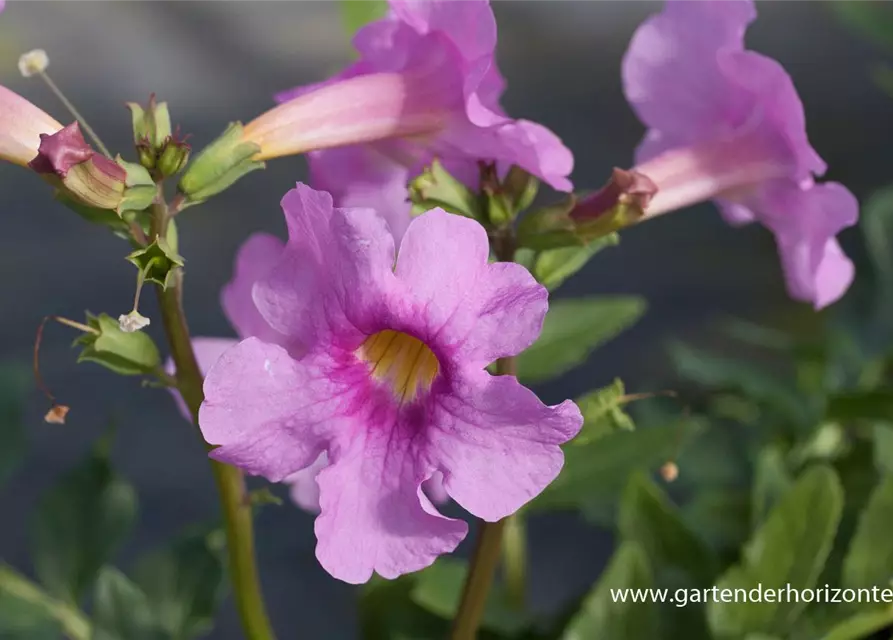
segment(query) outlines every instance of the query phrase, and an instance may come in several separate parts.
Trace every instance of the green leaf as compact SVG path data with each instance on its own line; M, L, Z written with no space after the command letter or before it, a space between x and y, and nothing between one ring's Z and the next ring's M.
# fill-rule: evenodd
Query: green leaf
M782 449L777 446L769 445L759 452L755 466L754 476L752 516L754 526L761 525L771 509L777 501L793 484L793 479L789 473Z
M646 306L644 299L633 296L601 296L587 298L558 300L551 303L540 337L533 345L518 357L518 377L526 384L547 380L558 376L585 362L590 352L605 342L611 339L636 322L644 313Z
M686 432L681 432L678 424L616 432L580 445L572 441L564 446L565 462L562 472L527 508L534 510L561 509L579 509L587 519L608 526L613 525L616 508L630 475L637 471L654 471L678 453L681 444L701 427L701 423L693 422L686 425Z
M855 534L852 539L844 562L842 578L843 587L856 588L888 587L893 577L893 503L893 476L887 476L881 481L872 494L859 519Z
M388 12L388 3L384 0L341 0L340 5L341 15L345 30L351 37L354 34L361 28L367 24L386 16Z
M448 635L450 625L444 619L425 610L412 601L411 594L415 586L418 574L402 575L395 580L386 580L375 576L362 587L359 609L360 624L363 640L440 640Z
M887 290L893 282L893 186L889 186L873 193L866 203L862 206L860 214L860 227L866 247L881 288ZM867 7L871 5L886 5L886 3L862 2L854 2L850 0L846 2L835 2L834 5L841 9L843 5ZM885 10L889 12L889 6L885 6ZM893 38L889 43L893 46Z
M94 598L94 616L95 632L92 640L161 640L166 637L159 628L145 594L124 575L116 569L107 566L102 568L96 583Z
M589 392L575 401L584 418L584 425L580 432L574 439L575 446L583 445L618 431L630 431L634 429L634 424L631 417L621 408L625 401L625 388L620 378L616 380L609 386Z
M538 253L533 265L532 273L541 284L551 291L556 289L560 286L570 277L575 274L586 265L591 258L603 249L618 245L620 239L618 234L614 233L594 239L584 246L574 246L542 251Z
M750 533L751 507L751 497L748 492L743 490L707 488L698 491L691 501L687 502L683 508L684 518L689 527L697 532L715 548L722 553L737 557L739 549L746 541Z
M39 578L52 594L69 603L76 604L93 583L100 568L112 555L130 532L136 516L136 496L132 486L118 476L111 467L107 453L102 446L97 446L84 462L61 478L60 482L40 499L33 530L35 570Z
M79 610L53 599L36 585L16 571L0 562L0 638L7 640L56 640L64 634L73 640L88 640L91 634L89 622Z
M99 333L86 333L77 339L74 344L84 347L78 357L78 362L94 362L103 366L120 375L145 375L153 373L161 364L161 356L151 337L142 331L130 332L122 331L117 320L106 314L96 316L87 313L87 324Z
M618 531L621 539L637 543L645 552L653 568L671 567L691 575L695 584L704 585L711 584L716 574L716 560L710 550L683 522L675 506L671 504L662 490L643 473L635 473L623 495L618 524Z
M2 486L20 462L24 453L26 442L26 436L22 424L22 401L29 378L27 369L14 363L0 363L0 486Z
M789 586L795 589L813 588L831 549L843 508L843 496L840 482L832 469L825 466L815 466L804 472L790 490L782 497L745 547L741 563L728 570L719 580L717 589L754 589L761 585L776 588ZM780 602L708 602L708 620L713 634L718 637L740 637L749 633L786 634L806 604L792 600Z
M893 424L886 422L878 422L873 425L873 455L875 467L882 473L893 473Z
M418 574L416 583L411 593L412 600L422 608L447 620L453 620L458 610L462 591L468 571L467 561L450 557L442 557L433 565ZM482 626L505 635L514 635L526 627L528 623L523 614L513 609L509 603L507 595L499 584L492 586L488 596L482 621Z
M151 553L140 560L134 572L134 581L145 594L150 607L161 626L172 640L184 640L208 633L213 627L214 617L226 590L223 556L223 546L225 542L222 531L216 530L211 532L188 535L175 543L169 548Z
M584 602L581 610L571 622L563 635L563 640L643 640L657 637L656 612L655 603L646 600L635 603L627 590L640 590L653 588L653 578L646 554L636 543L624 542L617 550L596 586ZM621 593L627 596L626 601L614 601Z
M893 52L893 8L888 3L862 0L833 0L830 6L842 22L873 44L884 48L889 52Z
M863 420L887 420L893 417L893 392L886 390L868 390L843 393L832 396L829 400L826 416L830 420L842 421Z
M823 640L863 640L872 637L874 633L881 631L893 624L893 608L888 606L884 609L858 613L837 624L820 639Z

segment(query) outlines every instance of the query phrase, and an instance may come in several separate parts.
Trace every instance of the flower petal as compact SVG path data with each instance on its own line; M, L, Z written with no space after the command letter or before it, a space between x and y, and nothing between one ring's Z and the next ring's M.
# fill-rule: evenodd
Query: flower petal
M396 268L397 278L409 287L409 292L413 299L413 309L423 309L415 323L426 322L427 335L419 337L430 339L436 337L438 341L458 348L457 359L483 367L498 358L519 353L532 344L539 334L548 306L548 293L522 266L511 263L488 264L489 244L485 230L475 221L435 209L413 220L402 242Z
M298 183L282 200L290 238L281 259L266 278L255 284L254 299L262 316L273 328L310 348L320 336L328 336L329 342L355 343L363 333L367 335L378 329L367 325L379 317L377 310L383 303L384 293L393 284L394 242L383 219L369 209L334 209L330 195Z
M760 196L756 207L761 222L772 230L776 238L790 295L797 299L812 302L817 309L828 305L840 298L846 291L854 276L854 265L843 253L835 237L842 229L854 225L858 215L858 201L846 188L837 183L827 183L801 188L794 184L782 182L768 186Z
M359 430L343 441L343 447L330 450L331 464L318 474L321 513L316 521L315 530L318 540L316 555L323 567L336 578L355 584L367 582L373 572L390 579L427 567L440 555L453 551L467 533L467 523L440 515L425 496L420 487L422 481L412 449L414 440L403 431L406 427L395 424L387 427Z
M225 351L238 343L237 339L229 338L197 337L192 339L191 343L200 369L203 374L207 373ZM192 423L192 415L181 396L177 388L170 388L178 409L185 419ZM165 372L171 375L175 375L176 367L171 357L165 362Z
M256 338L250 338L225 352L207 374L204 385L205 399L199 415L199 426L208 444L221 445L210 454L214 459L234 465L277 482L310 465L324 449L331 433L343 427L345 408L351 396L349 380L331 374L335 364L324 356L308 355L299 362L290 357L282 347L265 343Z
M427 449L431 464L444 473L444 488L452 498L471 513L488 521L495 521L513 513L538 494L558 476L563 464L563 454L559 445L569 440L581 429L583 418L577 406L569 400L555 406L547 406L512 376L491 376L485 372L468 370L457 382L454 394L440 397L436 416L426 433Z
M328 456L324 451L311 465L287 477L283 482L290 485L290 495L293 502L306 511L313 513L318 513L320 509L319 504L319 489L316 478L319 472L328 465Z
M255 283L270 273L279 260L284 249L284 243L274 236L264 233L256 233L247 239L239 249L236 258L233 278L224 287L221 294L221 303L225 314L240 337L244 338L255 336L267 342L278 344L285 344L285 336L275 331L263 318L257 309L252 294Z

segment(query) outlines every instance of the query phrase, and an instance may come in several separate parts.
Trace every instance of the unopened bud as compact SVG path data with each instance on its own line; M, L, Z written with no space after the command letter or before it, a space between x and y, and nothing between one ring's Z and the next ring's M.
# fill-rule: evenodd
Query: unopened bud
M634 170L624 170L615 168L609 181L601 190L583 200L570 212L570 216L577 224L582 234L590 238L606 235L637 222L644 216L646 208L658 190L656 184L647 176Z
M166 102L158 103L153 93L145 107L133 102L125 104L131 110L134 141L138 146L145 141L153 151L159 151L172 132L169 110Z
M426 167L422 173L409 183L409 198L413 205L412 210L413 214L420 214L437 207L452 213L483 221L485 217L480 198L467 186L448 172L439 160L434 160L430 166Z
M184 169L190 159L191 147L184 139L178 139L177 136L170 136L166 141L159 154L155 166L156 170L161 177L167 177L175 175Z
M41 134L38 155L29 163L29 167L45 177L82 203L92 207L116 210L120 203L124 193L127 174L123 168L110 159L97 154L85 141L77 121L53 134Z
M39 73L43 73L47 68L49 64L49 59L45 50L39 49L35 49L20 56L18 63L18 68L22 76L27 78Z

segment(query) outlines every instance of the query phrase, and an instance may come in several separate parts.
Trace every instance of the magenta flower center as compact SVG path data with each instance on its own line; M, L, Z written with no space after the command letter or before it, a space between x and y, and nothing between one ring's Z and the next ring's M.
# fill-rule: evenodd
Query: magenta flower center
M439 362L431 349L420 340L402 332L390 330L383 330L372 335L366 340L357 352L358 357L369 364L372 377L378 382L387 386L400 404L412 401L430 389L440 369Z

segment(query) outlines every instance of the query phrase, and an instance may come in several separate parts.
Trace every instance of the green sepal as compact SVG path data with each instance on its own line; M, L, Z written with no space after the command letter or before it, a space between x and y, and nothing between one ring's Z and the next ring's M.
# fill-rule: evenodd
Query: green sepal
M247 173L266 167L264 163L252 159L261 149L257 143L243 141L243 125L238 122L232 122L220 137L199 153L180 180L178 189L187 199L187 205L197 204L228 188Z
M145 108L137 103L130 102L125 105L131 110L134 142L138 145L147 141L154 151L160 149L164 142L172 133L171 121L167 102L156 103L154 93Z
M172 284L172 280L176 273L176 269L184 267L185 260L173 249L165 238L157 237L151 244L128 255L126 259L137 267L144 275L145 281L157 283L166 289Z
M93 207L87 205L70 195L62 189L57 189L54 195L56 200L68 208L76 213L89 223L107 227L117 235L124 237L129 237L129 230L127 221L123 219L112 210Z
M538 191L539 183L536 178L521 168L513 165L503 180L499 179L495 164L490 164L483 167L481 179L481 190L485 199L489 222L496 227L504 226L513 222L520 213L530 206Z
M533 211L521 218L517 228L517 238L518 246L539 251L567 247L582 246L587 243L577 233L575 221L569 215L576 205L577 199L574 194L570 194L561 201Z
M77 362L94 362L107 368L120 375L148 375L154 373L161 364L161 356L153 340L145 333L140 331L128 333L121 330L118 321L106 314L95 315L88 313L86 323L98 333L85 333L76 340L73 346L84 347L78 357Z
M445 169L440 161L435 159L430 166L426 167L420 175L409 183L409 197L412 204L412 215L419 215L434 208L441 208L448 212L484 222L486 217L480 198L463 183L455 178Z
M577 446L587 444L617 431L632 431L635 427L633 420L622 408L625 403L625 388L621 379L617 378L611 385L589 392L575 401L578 406L584 419L584 426L572 442Z
M620 237L615 233L597 238L582 246L570 246L538 252L532 262L530 269L536 280L552 292L559 287L569 278L585 267L589 260L603 249L619 245Z
M122 199L117 208L118 215L122 216L125 211L141 211L147 209L155 200L158 194L158 188L147 169L139 164L128 162L117 156L115 160L126 171L125 188Z

